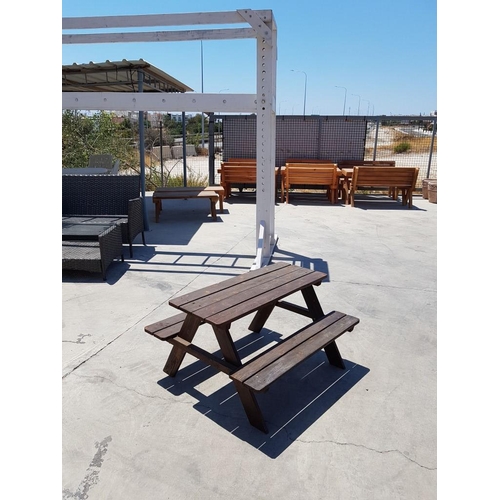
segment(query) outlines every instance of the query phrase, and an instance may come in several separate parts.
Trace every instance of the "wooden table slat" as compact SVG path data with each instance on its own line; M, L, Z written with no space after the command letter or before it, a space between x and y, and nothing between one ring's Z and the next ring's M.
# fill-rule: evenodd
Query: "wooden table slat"
M279 271L279 270L291 266L287 263L276 263L259 269L251 273L245 273L209 286L174 298L169 301L169 304L177 308L181 308L183 305L205 296L209 296L213 293L221 291L232 287L236 284L255 279L260 276Z
M208 323L218 325L230 322L238 319L258 309L267 304L278 301L282 298L299 291L309 286L320 284L324 277L324 273L315 273L304 276L282 285L278 286L259 295L252 297L252 291L247 294L241 293L239 298L238 303L222 310L220 309L211 316L204 314L205 319Z
M293 266L288 266L271 275L267 275L242 283L237 283L231 287L214 293L207 297L201 297L188 303L183 306L184 310L195 313L203 317L225 309L242 301L246 300L250 297L261 294L268 290L278 286L281 286L305 275L309 275L311 271ZM211 313L209 313L207 308L210 308Z

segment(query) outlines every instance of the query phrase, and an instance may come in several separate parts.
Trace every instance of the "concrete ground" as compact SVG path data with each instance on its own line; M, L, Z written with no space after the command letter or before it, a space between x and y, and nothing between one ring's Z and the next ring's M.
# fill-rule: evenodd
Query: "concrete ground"
M147 197L149 229L144 247L137 236L132 259L125 249L125 262L112 263L105 283L99 275L65 271L62 276L62 369L62 499L178 500L205 499L431 499L437 498L436 364L437 352L437 206L417 196L412 211L387 198L360 198L356 207L329 204L321 195L291 195L290 204L276 204L276 232L279 238L272 262L285 261L327 272L329 276L316 290L325 312L335 309L360 318L359 325L339 339L338 346L346 364L346 371L329 365L323 352L317 353L257 397L270 431L267 435L250 426L229 378L187 355L175 379L161 371L172 346L144 333L144 326L177 313L167 302L173 297L248 271L255 256L255 196L249 192L228 199L217 221L211 221L207 200L165 201L159 224L155 222L150 192ZM276 309L258 338L248 331L249 317L232 324L233 338L244 359L301 327L308 320L283 309ZM219 347L206 324L195 340L214 353ZM302 304L300 293L291 298Z

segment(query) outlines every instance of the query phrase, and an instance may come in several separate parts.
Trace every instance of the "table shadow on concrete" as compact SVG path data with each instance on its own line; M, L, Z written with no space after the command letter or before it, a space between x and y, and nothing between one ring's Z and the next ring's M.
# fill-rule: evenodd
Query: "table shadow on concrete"
M228 377L228 383L208 396L195 389L200 384L217 374L216 370L198 361L180 369L175 377L165 377L157 383L175 396L185 393L198 401L193 407L205 417L226 430L232 436L246 442L267 456L274 459L278 457L290 446L310 427L314 425L331 426L330 422L321 418L369 372L368 368L345 359L346 370L328 364L325 352L319 351L279 379L264 393L257 393L256 397L270 432L265 434L250 425L233 384ZM250 334L235 342L236 347L243 358L252 354L253 349L257 350L279 341L281 335L275 332L263 329L261 333L262 342L255 342L256 334ZM215 355L222 356L219 350Z
M273 254L271 258L271 263L282 262L287 262L294 265L325 273L327 276L323 282L329 282L329 273L328 262L320 258L311 258L304 255L288 251L280 247L276 244Z
M408 208L408 205L402 205L401 199L395 200L391 198L380 195L379 196L373 195L356 195L354 207L346 204L346 209L356 210L354 209L371 210L398 210L415 211L420 212L425 210L416 206L413 203L412 208Z

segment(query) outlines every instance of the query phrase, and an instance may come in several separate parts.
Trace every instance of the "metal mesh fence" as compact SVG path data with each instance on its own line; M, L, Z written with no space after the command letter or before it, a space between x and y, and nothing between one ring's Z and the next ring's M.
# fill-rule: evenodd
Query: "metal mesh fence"
M296 158L329 160L337 163L343 160L394 160L397 167L419 167L419 175L416 188L421 188L422 179L437 178L437 117L374 117L330 116L277 116L276 121L276 166L283 166L287 160ZM231 158L256 158L256 119L255 115L216 116L222 123L222 135L216 133L215 138L214 181L220 183L220 177L217 171L221 162ZM183 185L185 176L187 185L207 185L209 177L209 158L196 152L194 146L188 149L186 158L164 158L163 169L157 156L152 153L148 161L150 186L168 185Z
M278 116L276 120L276 166L282 166L291 158L305 158L330 160L338 163L343 160L391 160L401 167L419 167L417 187L421 187L421 181L426 178L437 178L437 117L364 117L342 116ZM223 160L236 157L244 158L255 157L256 133L256 120L254 115L244 116L223 116Z

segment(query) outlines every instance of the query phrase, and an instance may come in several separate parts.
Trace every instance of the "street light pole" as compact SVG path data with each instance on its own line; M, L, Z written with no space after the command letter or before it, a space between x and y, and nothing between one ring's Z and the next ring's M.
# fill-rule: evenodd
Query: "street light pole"
M346 98L347 92L347 88L340 86L335 86L336 88L340 88L344 89L344 99L343 112L344 117L345 115Z
M201 61L201 93L204 93L203 76L203 45L202 40L200 40L201 48L201 55L200 53ZM201 125L202 145L202 149L206 148L205 147L204 130L204 114L202 110L201 115Z
M360 95L352 94L351 95L353 96L357 96L358 98L358 114L357 112L358 116L360 112L360 102L361 98Z
M369 100L363 99L361 100L368 102L367 115L368 116L369 116L370 102Z
M307 75L304 71L298 70L293 70L293 69L290 71L295 72L300 72L304 74L305 76L304 95L303 116L304 115L305 117L306 109L306 103L307 85Z

